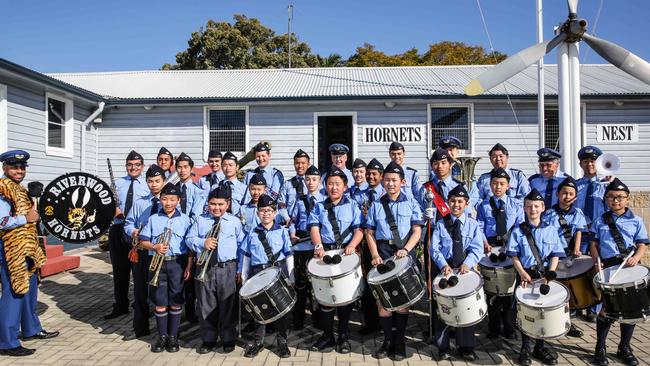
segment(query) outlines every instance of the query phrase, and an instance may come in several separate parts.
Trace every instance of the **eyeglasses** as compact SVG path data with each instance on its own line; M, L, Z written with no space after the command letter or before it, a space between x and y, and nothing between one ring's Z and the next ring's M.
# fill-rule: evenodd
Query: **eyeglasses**
M272 209L259 209L258 211L262 214L264 215L268 214L272 214L276 211Z
M628 196L626 195L618 195L616 196L607 196L605 197L609 200L617 201L620 202L628 198Z
M126 164L126 167L129 168L138 168L142 167L143 164L139 163L134 163L136 164Z

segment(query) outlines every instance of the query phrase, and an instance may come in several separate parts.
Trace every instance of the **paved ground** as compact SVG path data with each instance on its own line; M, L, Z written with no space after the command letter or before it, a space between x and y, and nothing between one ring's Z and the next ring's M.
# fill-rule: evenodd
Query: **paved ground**
M293 357L282 360L274 353L274 335L267 336L266 345L273 345L252 360L242 357L245 337L233 353L227 355L219 353L198 356L195 350L199 344L198 327L185 323L181 327L182 350L175 354L164 353L156 354L150 352L150 343L154 340L153 336L141 340L123 341L122 337L131 332L131 316L126 316L109 321L103 320L102 316L110 311L112 295L111 267L108 261L108 254L95 249L85 248L75 254L81 255L81 267L74 271L45 279L40 287L39 308L41 321L47 330L61 330L61 335L55 339L25 342L25 346L38 349L34 356L19 359L0 356L0 365L139 365L175 365L180 364L225 366L248 365L316 366L404 365L412 366L437 364L431 357L436 354L435 348L422 341L421 331L427 328L427 319L421 311L410 317L407 344L409 358L401 362L374 359L371 355L381 340L381 334L363 338L355 333L359 326L359 314L353 314L352 333L353 353L346 355L310 352L307 348L317 337L313 327L307 327L299 332L290 332L289 343ZM586 332L582 339L564 338L551 342L560 354L559 365L584 365L589 361L595 342L595 325L576 320L576 324ZM475 364L489 365L512 364L518 355L519 341L512 344L486 339L485 321L477 333L477 352L480 358ZM650 362L650 325L637 326L634 338L635 353L643 364ZM614 327L608 345L610 352L615 352L619 331ZM439 364L459 366L466 362L453 360ZM421 308L427 307L423 301Z

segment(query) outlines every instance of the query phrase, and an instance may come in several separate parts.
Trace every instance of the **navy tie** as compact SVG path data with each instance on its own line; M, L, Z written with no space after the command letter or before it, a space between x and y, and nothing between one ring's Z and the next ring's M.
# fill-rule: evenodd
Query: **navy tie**
M179 183L180 184L181 192L181 209L182 213L186 214L187 212L187 197L186 188L185 184Z
M153 215L157 213L158 211L158 203L159 199L157 197L153 197L152 200L152 204L150 212L150 215Z
M304 178L300 177L297 178L298 184L296 188L297 194L298 198L299 197L304 195Z
M444 193L443 186L444 188L444 183L443 181L439 181L437 185L439 195L445 200L448 198L444 195Z
M545 193L545 197L544 201L546 206L545 209L547 210L551 208L552 206L553 186L554 181L551 177L547 182Z
M496 228L497 236L499 240L504 240L507 230L505 207L505 204L503 200L499 199L498 202L498 207L496 215Z
M452 258L452 268L458 268L462 264L465 258L462 240L461 225L460 219L456 219L453 225L452 236L453 246L452 251L453 249Z
M594 186L594 182L590 180L587 182L588 186L585 199L585 214L589 219L593 221L594 208L593 201Z
M371 203L375 201L375 197L376 191L373 189L369 189L369 202Z
M125 210L123 213L124 217L126 217L130 211L131 208L133 203L133 187L135 179L135 178L130 177L131 181L129 187L126 197L125 206Z

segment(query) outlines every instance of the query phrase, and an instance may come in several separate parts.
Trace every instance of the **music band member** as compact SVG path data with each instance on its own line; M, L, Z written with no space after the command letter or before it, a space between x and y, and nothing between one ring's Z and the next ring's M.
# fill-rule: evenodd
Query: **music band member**
M478 262L483 255L483 235L480 230L478 222L470 217L465 213L470 197L463 184L459 184L449 192L448 201L451 214L436 222L436 227L431 236L430 248L429 248L431 259L434 265L432 277L441 273L446 276L451 275L456 268L460 274L468 273ZM465 360L470 362L476 360L477 356L474 351L475 345L474 326L455 328L455 338L461 357ZM449 329L435 316L434 323L435 342L438 348L438 354L439 360L450 360Z
M454 136L444 136L438 140L438 147L447 150L452 160L451 175L455 178L460 179L461 173L461 167L458 161L458 159L462 145L461 140Z
M257 213L260 223L253 231L246 236L241 246L237 277L240 283L250 279L261 271L272 266L280 265L289 277L289 283L293 282L293 260L290 237L287 228L276 223L277 207L275 199L263 193L257 203L258 208ZM287 314L274 322L275 328L277 332L278 356L282 358L287 358L291 356L287 343ZM263 342L266 332L266 324L257 323L255 329L254 342L247 344L245 348L244 357L253 358L264 348Z
M327 192L328 198L317 204L308 219L308 226L314 248L314 257L323 258L326 250L344 249L344 256L353 254L363 238L363 234L360 227L361 223L361 212L357 204L345 195L348 184L346 173L337 167L332 167L326 174L325 188ZM339 353L345 354L351 351L349 340L349 320L354 303L334 308L321 305L321 325L324 332L310 348L314 351L322 351L335 345ZM338 318L338 338L335 344L334 333L334 314L335 310Z
M235 347L235 320L237 316L237 290L236 286L237 258L238 249L245 236L240 219L228 212L231 196L229 187L224 185L212 190L208 197L208 212L197 217L188 232L186 240L188 247L197 253L197 258L203 256L204 262L201 266L197 266L195 272L197 277L195 281L198 309L198 314L202 343L198 349L198 354L204 354L216 351L217 337L220 337L224 353L231 353ZM209 233L214 230L212 236L208 237ZM208 260L208 251L212 251ZM204 278L199 277L205 272Z
M187 256L188 249L185 240L186 232L190 225L190 218L178 209L181 193L178 187L168 182L163 188L160 195L161 209L155 214L150 216L140 233L141 246L148 249L150 256L160 256L162 261L160 265L157 287L155 283L156 272L150 272L149 300L155 307L155 316L159 336L156 342L151 348L151 352L158 353L167 350L167 352L179 352L178 330L180 325L183 303L184 305L183 284L192 274L192 264L188 263Z
M258 166L254 169L247 172L244 178L243 183L247 185L250 183L250 179L256 174L262 174L267 182L267 191L263 193L270 195L275 201L279 200L285 180L282 172L271 166L271 147L266 143L258 143L253 149L255 153L255 160ZM244 196L244 202L250 200L250 195L248 191Z
M237 216L240 211L240 207L243 201L244 195L247 187L237 178L237 173L239 169L238 160L234 154L230 152L226 152L223 156L221 164L225 178L220 182L220 186L226 185L230 187L231 194L229 211Z
M355 197L358 197L361 193L367 189L368 185L366 181L366 170L367 164L363 160L359 159L355 159L352 165L353 185L349 187L348 191L346 193L349 197L356 201ZM363 203L356 202L360 205Z
M258 203L261 196L264 195L267 190L267 182L263 174L256 174L248 180L249 181L247 190L249 194L250 200L249 202L240 206L239 216L244 218L244 230L246 234L250 233L259 225L260 221L257 214L258 208Z
M12 288L11 273L8 262L11 254L0 236L0 287L2 291L0 297L0 355L13 356L28 356L34 353L35 349L23 347L18 338L21 332L23 340L54 338L59 335L58 331L51 332L45 331L42 327L36 310L38 289L38 276L35 271L27 280L29 288L25 295L16 294ZM18 215L12 210L16 203L0 194L0 232L12 230L31 223L36 223L40 220L35 206L25 215ZM10 179L14 183L20 185L27 173L28 161L30 154L23 150L11 150L0 155L3 171L2 178ZM26 257L25 264L28 268L34 265L33 259Z
M225 179L225 176L221 165L223 156L221 152L216 150L210 150L208 154L208 159L207 163L211 170L210 173L205 175L199 179L197 185L203 192L203 196L207 197L211 191L218 187L221 181Z
M561 154L553 149L547 148L542 148L537 151L538 159L539 173L529 177L529 182L531 189L534 188L544 197L545 209L548 210L557 203L557 196L555 193L559 184L569 175L559 170Z
M509 187L507 193L508 196L516 198L519 202L523 204L523 198L527 195L530 190L530 186L527 177L521 170L509 167L509 153L506 147L497 142L489 151L489 158L492 165L493 169L501 168L507 173L510 178ZM479 195L479 203L482 202L492 194L491 189L491 176L490 172L486 172L479 177L476 184Z
M628 207L630 189L616 177L608 185L605 191L605 201L609 210L595 219L591 228L592 240L590 247L590 252L595 264L600 257L603 269L613 266L619 266L630 251L634 249L634 254L626 260L625 266L630 267L637 266L645 254L647 246L650 242L647 231L641 218L636 216ZM604 308L598 316L596 323L597 342L595 350L594 363L600 366L605 366L609 364L606 351L606 341L612 321L604 317ZM620 323L620 330L621 334L616 356L621 362L627 365L638 365L638 361L634 354L630 343L634 334L635 325Z
M331 161L331 167L329 168L335 167L340 170L346 175L347 181L347 187L353 186L354 178L352 172L348 169L346 165L348 159L349 147L343 144L337 143L329 146L330 157ZM326 172L321 175L321 180L325 185L328 172ZM324 186L322 194L326 194L326 189Z
M130 259L132 264L134 307L133 322L134 335L130 336L126 336L123 340L129 340L135 338L140 338L150 334L149 323L149 317L150 311L147 296L147 283L149 263L149 259L148 250L141 248L131 248ZM155 214L159 211L160 205L160 193L164 185L164 170L155 164L149 167L145 174L147 185L150 191L149 195L136 200L125 220L124 231L127 236L136 241L139 236L140 230L147 222L150 216Z
M406 155L404 145L398 142L392 142L389 148L389 156L391 161L401 166L404 171L405 175L405 183L402 188L402 190L409 198L416 197L419 191L420 187L420 183L418 174L417 170L407 166L405 166L405 159Z
M390 162L384 171L383 176L383 186L387 193L371 204L365 223L367 244L372 258L372 266L378 266L393 256L400 258L411 254L414 265L417 261L414 250L420 239L422 222L422 214L417 202L401 191L406 182L403 168L395 162ZM375 353L375 357L381 359L390 355L397 361L403 360L406 356L405 333L408 321L409 307L393 312L388 311L377 302L380 325L384 333L384 340L381 346Z
M161 147L157 155L156 164L163 169L164 173L165 171L164 178L167 179L171 174L171 170L174 164L174 158L172 153L165 147Z
M128 295L131 269L131 263L128 256L131 249L131 240L124 234L124 221L134 204L139 198L147 196L149 192L145 179L142 175L144 167L144 159L140 154L133 150L126 157L126 164L127 175L116 180L115 184L120 205L116 210L114 222L109 231L109 248L112 267L113 271L114 301L112 312L103 317L108 320L116 318L129 312L129 299Z
M305 172L310 166L310 157L306 152L299 148L293 156L293 163L295 172L295 176L286 181L283 186L279 201L281 214L286 223L288 222L293 211L295 211L296 201L306 194L307 190L305 179Z
M555 271L560 258L566 257L555 228L543 222L541 218L545 209L544 198L534 187L524 199L524 205L525 221L515 228L509 237L506 254L512 258L514 266L518 274L521 286L525 287L534 280L547 281L541 276L551 271ZM543 339L536 339L532 357L547 365L556 365L558 357L557 353L546 346ZM522 345L518 361L520 365L531 365L530 338L522 331L521 335Z

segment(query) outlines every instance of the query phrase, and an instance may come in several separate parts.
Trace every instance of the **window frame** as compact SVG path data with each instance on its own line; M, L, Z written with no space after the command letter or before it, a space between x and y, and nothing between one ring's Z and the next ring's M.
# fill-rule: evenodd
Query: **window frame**
M469 145L469 149L460 149L459 156L463 156L470 157L474 156L475 150L475 140L474 103L427 103L427 133L428 145L427 149L430 157L434 149L433 145L435 143L437 147L437 140L433 142L432 125L432 114L431 112L432 108L468 108L468 125Z
M4 152L8 150L8 141L9 137L8 122L8 87L4 84L0 84L0 151Z
M210 128L209 123L210 111L215 110L245 110L244 132L245 134L244 140L245 151L230 151L240 158L249 151L249 135L250 131L249 124L249 105L231 105L233 106L216 105L212 106L204 106L203 137L203 158L204 162L208 162L208 156L210 149Z
M74 104L71 98L57 94L47 92L45 96L45 114L44 112L45 120L45 154L49 156L55 156L67 158L74 158ZM64 103L65 107L66 120L63 125L64 131L64 147L62 148L51 146L49 144L49 100L52 99Z

